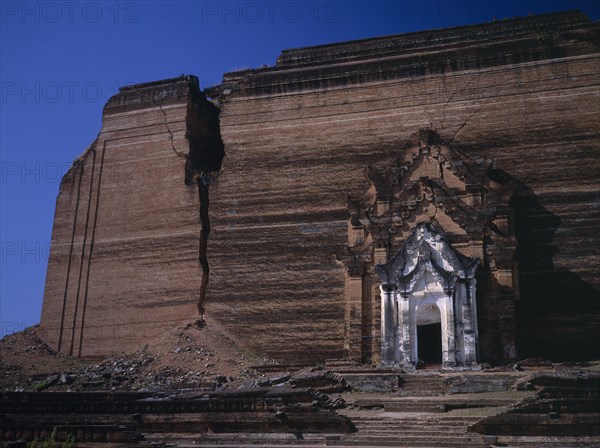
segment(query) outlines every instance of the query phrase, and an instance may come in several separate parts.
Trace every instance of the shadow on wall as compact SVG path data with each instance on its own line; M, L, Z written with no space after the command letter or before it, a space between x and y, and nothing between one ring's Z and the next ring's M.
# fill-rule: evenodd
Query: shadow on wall
M518 188L511 201L514 217L515 234L518 242L516 256L519 268L520 299L516 304L517 325L518 333L517 345L520 359L536 357L557 361L587 360L600 358L600 320L599 316L600 304L600 292L571 271L555 268L554 257L557 251L554 241L554 236L558 228L563 224L560 218L542 206L534 192L524 184L518 182ZM574 236L585 236L585 232L592 232L591 227L583 229L571 228ZM591 256L597 250L580 243L578 249L582 251L588 250Z

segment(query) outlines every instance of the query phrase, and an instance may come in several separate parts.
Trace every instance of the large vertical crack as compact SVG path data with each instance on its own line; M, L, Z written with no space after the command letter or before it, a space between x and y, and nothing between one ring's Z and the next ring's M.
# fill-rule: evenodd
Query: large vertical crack
M209 267L207 255L207 249L208 239L210 232L210 221L208 212L209 208L209 188L210 179L205 176L198 176L197 182L199 201L200 235L199 233L199 261L202 272L200 291L197 303L198 311L203 321L205 312L204 302L208 285L209 275Z
M197 301L197 309L202 319L204 319L205 311L205 301L207 293L209 278L209 266L207 252L210 230L209 207L209 187L220 169L224 154L224 146L220 134L219 109L207 100L203 93L198 89L197 79L188 76L189 84L189 96L187 116L186 120L187 128L186 136L189 143L189 152L187 156L185 168L185 182L189 185L195 184L198 190L200 231L199 236L199 262L201 273L201 280L199 294Z

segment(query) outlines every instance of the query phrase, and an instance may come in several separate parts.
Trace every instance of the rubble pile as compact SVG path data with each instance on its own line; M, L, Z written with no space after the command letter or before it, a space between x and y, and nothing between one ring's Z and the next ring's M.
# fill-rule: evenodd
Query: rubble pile
M6 336L0 340L0 390L24 390L31 387L41 379L66 371L76 371L87 365L86 361L55 352L39 335L39 327L35 325L20 332Z
M176 327L134 351L120 354L100 361L75 358L54 351L38 336L39 329L35 326L6 337L0 341L0 390L27 391L143 390L153 391L162 390L199 389L212 390L224 388L227 383L238 383L259 378L263 375L251 366L273 364L277 361L240 350L232 341L210 325L195 319Z

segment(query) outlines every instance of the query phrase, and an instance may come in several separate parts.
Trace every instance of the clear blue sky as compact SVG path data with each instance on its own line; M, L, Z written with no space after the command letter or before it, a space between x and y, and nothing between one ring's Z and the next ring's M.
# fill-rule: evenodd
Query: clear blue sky
M282 49L436 28L480 23L505 18L580 8L594 20L600 17L600 2L593 0L488 0L456 1L411 0L367 1L267 0L249 1L77 1L26 2L1 0L0 83L1 87L0 120L0 240L1 244L0 275L0 331L3 335L39 322L55 204L61 178L72 162L94 139L100 127L103 103L123 85L173 77L184 73L199 76L202 86L219 84L223 73L238 69L273 64Z

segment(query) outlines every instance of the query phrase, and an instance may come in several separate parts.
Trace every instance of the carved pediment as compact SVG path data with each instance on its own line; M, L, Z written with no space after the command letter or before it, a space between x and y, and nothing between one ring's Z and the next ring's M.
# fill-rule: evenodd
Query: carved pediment
M369 222L379 228L387 226L390 233L395 233L399 229L403 227L405 222L414 216L420 205L425 209L429 218L434 219L438 213L446 215L461 228L468 230L473 227L481 228L485 221L485 217L478 212L454 193L446 190L439 180L426 178L422 178L410 184L400 193L389 201L389 206L384 213L377 215L373 207L366 210Z
M400 194L415 181L422 178L439 179L445 179L445 183L451 188L465 189L465 186L474 182L480 177L484 170L484 166L471 163L467 164L458 152L443 142L435 132L428 130L422 130L413 136L407 144L400 149L401 156L388 165L372 165L367 167L365 175L369 181L375 188L378 200L384 200L396 197Z
M455 250L445 239L438 230L428 223L419 223L411 232L408 238L393 258L383 265L378 265L374 268L383 284L393 284L401 291L410 292L419 279L427 273L431 274L446 289L452 289L459 279L465 280L474 278L479 261L477 258L466 257Z
M441 140L434 131L423 130L413 136L400 152L400 157L386 164L368 166L364 174L372 185L363 198L349 201L352 226L362 226L369 234L375 247L393 248L399 240L403 240L416 222L432 222L447 234L468 235L471 240L482 241L485 234L502 236L497 227L504 221L506 206L514 188L514 182L504 177L496 170L489 167L482 161L473 161Z

